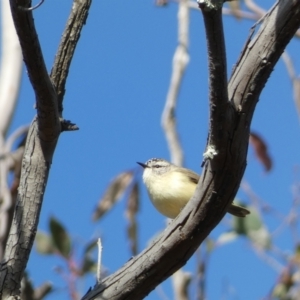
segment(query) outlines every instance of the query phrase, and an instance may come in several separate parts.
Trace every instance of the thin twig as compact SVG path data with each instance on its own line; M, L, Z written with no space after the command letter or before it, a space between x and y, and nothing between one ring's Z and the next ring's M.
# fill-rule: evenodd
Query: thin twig
M98 249L98 254L97 271L97 283L99 284L101 281L101 272L102 256L102 249L103 249L102 245L101 238L99 238L97 243Z
M41 0L39 3L32 7L28 7L30 8L20 6L18 7L20 10L27 11L32 11L36 9L42 5L44 1L45 0Z
M174 292L174 296L175 300L187 300L189 299L188 292L188 288L191 281L192 276L191 275L189 272L185 272L181 269L180 269L172 275L172 283Z
M198 249L196 253L196 265L197 269L196 274L197 274L196 297L197 300L205 300L206 298L206 289L207 267L209 259L210 253L207 249L208 249L208 245L207 244L211 241L208 239L206 239L206 242L202 245Z
M8 153L12 151L13 144L15 143L17 139L24 135L28 133L29 127L29 125L25 125L17 128L8 138L5 143L5 149L6 153Z
M253 12L257 15L260 17L258 18L260 18L264 16L266 12L267 11L263 9L252 0L246 0L244 1L246 6L247 6L249 10Z
M300 77L296 75L296 72L294 67L293 62L291 58L286 51L282 54L282 58L284 62L291 81L293 86L293 96L297 111L298 111L298 115L300 118Z
M9 187L8 182L9 167L4 151L5 147L5 143L3 135L0 135L0 156L3 156L3 159L0 160L0 197L1 201L0 210L0 217L1 215L0 222L0 258L2 259L4 255L4 250L6 245L7 244L3 242L6 241L8 231L11 225L10 220L9 213L13 204L12 198Z
M24 134L28 131L28 126L22 126L13 132L5 142L3 135L0 139L0 197L1 201L0 210L0 258L2 259L3 257L9 231L11 226L11 222L13 213L13 209L15 204L14 198L11 193L11 190L8 183L8 178L10 170L22 156L25 148L16 150L16 152L12 153L12 147L17 138Z
M296 72L294 67L293 62L290 56L286 50L285 50L282 55L282 58L287 70L289 76L291 81L295 80L296 76Z
M290 228L292 235L294 243L294 245L298 245L300 241L299 235L298 224L298 219L299 218L295 219L290 223ZM298 211L300 203L300 183L298 182L294 184L293 183L292 189L293 201L294 205L297 209L297 211Z
M276 259L266 253L266 251L260 247L254 246L256 245L252 243L251 246L254 251L257 255L259 257L271 267L278 273L280 273L283 271L284 267L283 265L279 263Z

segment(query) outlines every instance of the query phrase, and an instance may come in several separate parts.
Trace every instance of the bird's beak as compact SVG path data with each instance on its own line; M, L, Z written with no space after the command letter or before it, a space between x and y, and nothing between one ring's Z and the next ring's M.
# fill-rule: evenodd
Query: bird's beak
M147 168L148 166L146 164L139 162L136 163L138 164L144 168Z

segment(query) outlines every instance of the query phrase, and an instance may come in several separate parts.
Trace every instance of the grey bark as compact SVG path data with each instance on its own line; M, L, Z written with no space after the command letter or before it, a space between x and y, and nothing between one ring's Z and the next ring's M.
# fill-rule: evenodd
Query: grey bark
M75 125L61 118L62 103L69 66L79 38L81 30L86 20L91 0L75 0L65 32L56 57L55 68L50 77L47 72L35 28L32 12L22 9L30 7L32 1L24 0L10 0L12 15L21 46L23 56L31 83L35 92L37 115L34 119L29 130L22 162L22 170L15 211L3 260L0 267L0 299L7 299L12 296L17 298L20 294L20 285L32 247L36 232L44 194L55 148L61 131L78 129Z
M221 67L218 63L219 59L216 55L226 56L222 52L223 35L220 28L220 12L203 10L210 51L210 132L206 154L206 160L202 176L194 196L180 214L149 247L140 254L129 261L120 269L97 285L83 297L83 300L94 299L142 299L161 282L185 264L197 248L222 218L236 193L245 169L250 125L256 104L260 94L282 52L299 27L300 23L300 1L281 0L274 5L264 19L260 29L253 39L249 38L236 65L228 85L228 102L226 90L224 86L225 78L224 69L226 65L223 60Z
M157 285L186 263L186 262L209 233L221 220L236 193L246 165L246 157L250 124L259 95L282 52L300 25L300 2L296 0L280 0L270 11L264 20L260 29L253 39L249 38L228 85L228 102L226 88L226 74L225 53L222 49L223 45L223 34L220 28L220 11L203 11L210 50L210 107L211 113L210 130L202 179L199 183L196 193L180 215L153 243L153 244L115 273L105 279L82 299L142 299ZM20 295L20 282L29 257L36 230L52 158L58 138L62 129L70 130L74 128L61 120L62 100L65 90L64 85L68 70L68 64L61 63L57 66L61 71L62 77L52 74L53 85L47 73L35 29L31 12L23 12L19 7L28 7L32 2L25 0L10 0L14 20L22 48L23 55L31 82L35 91L37 104L37 116L34 120L30 129L22 165L21 180L16 208L4 259L1 264L0 283L1 299ZM77 0L72 8L81 9L87 14L91 1ZM78 19L79 24L68 23L67 27L82 28L86 16ZM62 58L65 47L60 47L58 58ZM71 59L74 48L67 54L65 59ZM223 64L215 63L223 56Z

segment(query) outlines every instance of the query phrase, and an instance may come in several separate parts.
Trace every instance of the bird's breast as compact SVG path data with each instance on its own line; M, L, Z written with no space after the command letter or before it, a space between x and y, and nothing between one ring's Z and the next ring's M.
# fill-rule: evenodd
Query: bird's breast
M144 181L148 191L149 196L152 202L159 212L166 216L170 218L175 218L186 204L192 196L196 188L196 184L192 182L184 175L180 173L176 172L168 172L168 173L155 176L144 176Z

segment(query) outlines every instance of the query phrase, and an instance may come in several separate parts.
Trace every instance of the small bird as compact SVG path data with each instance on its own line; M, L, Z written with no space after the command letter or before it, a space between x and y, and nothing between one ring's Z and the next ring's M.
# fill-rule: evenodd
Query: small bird
M153 204L158 211L165 216L172 219L176 217L191 198L195 192L196 186L199 180L200 176L191 170L177 166L163 159L153 158L144 163L136 162L144 168L143 175L143 180L146 186L150 198ZM232 204L228 207L228 212L233 215L239 217L244 217L250 213L248 209Z

